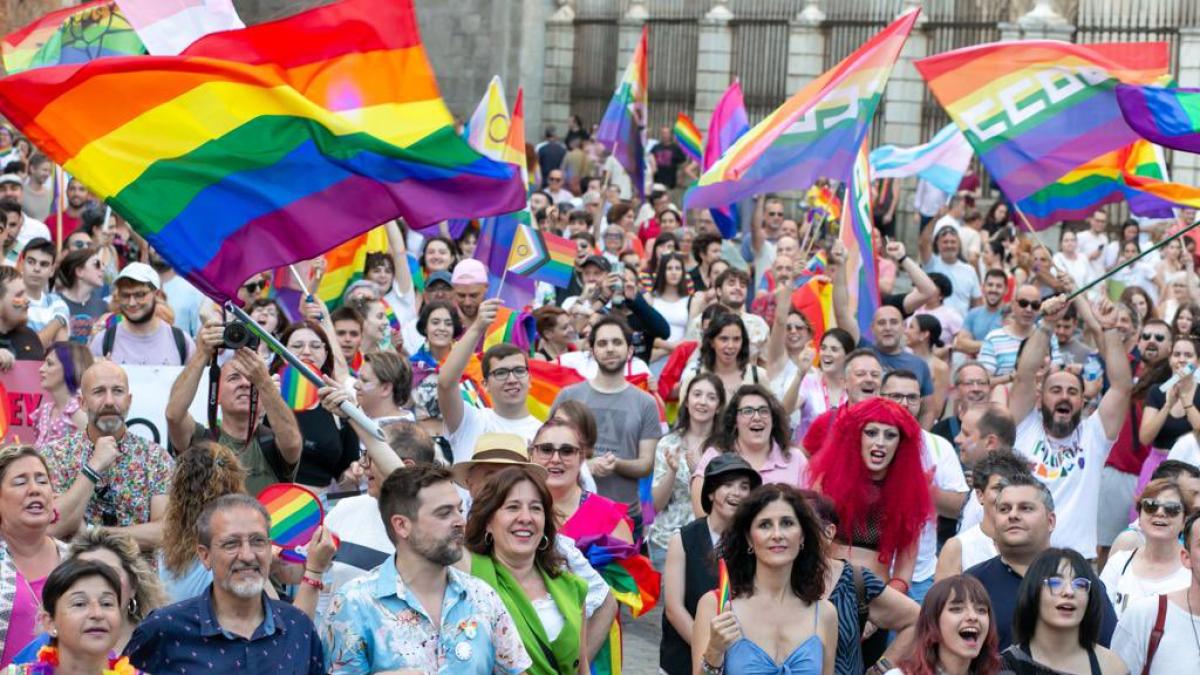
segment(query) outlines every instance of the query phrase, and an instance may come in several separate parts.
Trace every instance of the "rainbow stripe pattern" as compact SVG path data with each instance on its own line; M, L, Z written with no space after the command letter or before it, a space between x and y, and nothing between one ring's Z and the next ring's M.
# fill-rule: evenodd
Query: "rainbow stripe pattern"
M695 124L687 114L680 112L673 127L673 135L683 152L692 160L698 163L702 161L703 152L702 145L702 137Z
M401 324L395 311L389 303L385 300L381 300L384 307L385 315L387 319L389 327L393 332L401 330Z
M718 585L716 590L717 596L717 614L725 612L729 607L731 599L731 590L729 574L727 564L724 558L718 558Z
M114 0L99 0L82 5L70 7L50 13L5 37L0 45L6 72L13 75L30 69L66 64L83 64L98 58L145 54L146 47Z
M851 281L848 288L851 302L855 308L857 322L865 339L872 340L874 315L880 304L877 263L875 254L873 221L870 203L870 167L865 139L854 166L852 178L847 188L846 207L843 211L839 237L846 250L846 272Z
M798 280L799 286L792 294L792 306L807 319L812 328L814 343L819 345L825 331L834 326L832 298L832 283L814 276L804 280ZM869 322L862 326L870 326Z
M324 513L319 500L315 494L302 486L292 483L278 483L267 486L257 495L257 499L266 509L271 517L271 522L269 535L273 543L285 549L292 549L307 544L317 529L323 522Z
M581 537L576 543L591 565L607 583L615 599L628 608L632 617L637 618L652 610L657 605L661 588L661 575L655 571L647 558L639 554L635 546L607 535ZM591 665L592 675L615 675L622 672L622 639L619 621L615 621L607 642L597 654Z
M704 171L708 171L724 153L751 128L745 108L743 93L739 82L736 78L723 94L712 114L707 135L702 165ZM735 202L728 205L710 208L710 212L722 236L728 239L736 236L739 230L739 208Z
M564 288L569 285L574 273L574 259L576 248L572 241L545 231L535 229L528 225L518 222L507 262L507 272L516 274Z
M609 150L628 173L632 184L640 196L645 197L646 167L645 155L646 141L645 125L647 117L648 83L648 26L644 26L638 43L620 83L601 120L595 139Z
M318 388L297 369L290 365L286 365L279 371L281 396L292 411L306 411L314 408L319 402ZM319 368L309 362L308 367L314 372L319 372Z
M1118 166L1096 171L1114 156L1106 157L1140 139L1122 115L1115 90L1119 83L1152 84L1165 75L1169 66L1169 49L1165 42L1080 45L1054 41L1025 41L974 46L929 57L914 63L932 92L967 139L1005 194L1038 230L1064 220L1083 218L1102 205L1123 199Z
M505 343L514 345L527 355L536 343L536 321L531 313L527 311L515 311L506 307L500 307L496 318L485 330L482 347L484 351L496 345Z
M343 296L347 288L354 283L364 278L367 253L386 251L388 247L386 231L384 227L376 227L366 232L358 235L338 245L324 254L325 269L315 293L331 310L337 308L342 302Z
M183 276L214 300L233 299L239 284L254 273L318 255L390 219L400 217L416 228L449 218L509 213L525 204L525 186L514 167L481 157L455 133L453 118L441 98L423 47L411 1L341 0L281 20L208 35L177 56L99 59L86 64L35 69L0 80L0 110L35 144L127 220Z
M1200 153L1200 89L1167 88L1150 86L1117 85L1118 104L1127 123L1142 137L1162 146L1194 153Z
M820 175L848 182L857 151L865 137L894 65L919 13L918 8L907 12L830 70L810 82L743 136L708 169L686 195L685 203L688 208L723 206L756 195L775 191L800 189L813 184Z

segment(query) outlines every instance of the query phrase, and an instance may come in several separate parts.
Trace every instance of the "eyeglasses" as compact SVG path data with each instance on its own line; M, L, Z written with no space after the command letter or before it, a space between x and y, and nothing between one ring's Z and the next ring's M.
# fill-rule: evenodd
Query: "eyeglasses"
M957 386L964 387L985 387L990 385L990 382L987 380L964 380L959 382Z
M227 554L234 554L240 551L248 544L250 548L253 552L262 552L267 550L270 545L270 541L267 537L259 536L252 536L248 538L233 538L222 541L217 545Z
M566 460L576 457L582 450L579 446L568 444L562 444L557 446L548 443L531 445L531 452L532 456L539 459L548 460L552 458L557 453L561 459Z
M750 406L738 408L736 412L739 416L744 418L763 417L765 418L770 416L771 410L769 406L751 407Z
M781 217L785 214L781 211L768 211L765 215L772 217Z
M1141 340L1146 341L1150 341L1152 340L1159 343L1165 343L1168 339L1166 335L1159 333L1151 333L1143 332L1141 335Z
M1183 514L1183 507L1182 503L1175 501L1161 501L1150 498L1145 498L1139 501L1139 508L1140 512L1150 515L1156 514L1161 510L1166 516L1172 518Z
M553 176L549 177L548 182L561 182L563 178L559 177L558 177Z
M250 294L255 294L260 292L267 287L267 283L264 281L259 281L246 284L242 286L243 290Z
M1060 576L1052 576L1047 578L1043 582L1052 595L1061 595L1064 590L1068 588L1068 584L1067 580ZM1075 577L1069 581L1069 587L1073 596L1077 592L1089 593L1092 586L1091 580L1081 577Z
M788 332L808 332L809 330L807 326L802 324L790 324L785 327Z
M120 292L117 294L119 300L126 303L131 302L135 302L140 303L146 300L152 293L151 291L135 291L133 292Z
M523 365L518 367L493 369L490 373L489 377L494 377L498 380L503 381L509 379L510 375L519 380L529 374L529 369Z
M903 405L912 404L918 404L921 400L921 394L906 394L894 393L892 394L883 394L884 397L892 401Z
M1016 302L1019 307L1024 309L1031 308L1036 311L1040 310L1042 305L1041 300L1035 300L1017 299Z

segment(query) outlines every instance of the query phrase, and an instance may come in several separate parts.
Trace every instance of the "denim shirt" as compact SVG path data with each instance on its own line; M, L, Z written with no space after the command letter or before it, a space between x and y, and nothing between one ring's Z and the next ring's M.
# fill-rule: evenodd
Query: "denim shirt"
M407 668L436 673L514 674L523 672L532 665L511 618L497 594L482 581L454 568L447 568L448 579L442 602L441 625L435 627L420 601L397 574L395 554L379 567L367 574L344 585L334 594L321 627L321 635L327 648L326 667L330 674L359 674Z

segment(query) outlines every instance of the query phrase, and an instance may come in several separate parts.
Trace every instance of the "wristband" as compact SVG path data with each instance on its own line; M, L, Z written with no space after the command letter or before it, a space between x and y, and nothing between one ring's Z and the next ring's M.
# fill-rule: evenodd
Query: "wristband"
M100 475L87 464L86 463L81 466L81 474L93 483L93 485L97 485L101 479Z
M319 591L324 590L325 584L319 579L311 577L306 573L301 579L301 583L313 587Z
M714 666L708 662L707 658L702 657L701 666L701 672L705 675L721 675L724 671L723 664L720 666Z
M909 258L910 257L906 254L900 259L896 262L897 267L902 267L905 261L906 262Z
M910 589L910 584L902 578L892 578L887 582L887 586L891 586L902 593L907 595Z

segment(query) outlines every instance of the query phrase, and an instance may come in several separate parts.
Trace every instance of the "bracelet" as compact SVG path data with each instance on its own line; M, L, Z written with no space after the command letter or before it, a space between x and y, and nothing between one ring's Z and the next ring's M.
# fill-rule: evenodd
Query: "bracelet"
M305 567L305 574L311 574L320 579L328 570L320 571Z
M897 267L902 267L904 263L905 262L910 258L907 254L897 261L896 262Z
M313 587L319 591L324 590L325 584L319 579L311 577L306 573L301 579L301 583Z
M910 589L910 583L900 578L891 578L886 585L892 587L906 595L907 595Z
M81 474L93 483L93 485L97 485L101 479L100 475L87 464L84 463L81 468Z
M715 666L708 662L707 657L702 657L701 666L701 672L705 675L721 675L724 671L723 664L720 666Z
M888 658L882 657L867 671L882 675L892 669L893 665Z

